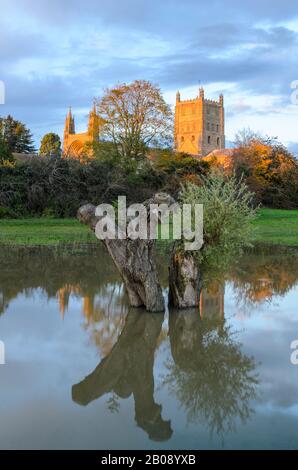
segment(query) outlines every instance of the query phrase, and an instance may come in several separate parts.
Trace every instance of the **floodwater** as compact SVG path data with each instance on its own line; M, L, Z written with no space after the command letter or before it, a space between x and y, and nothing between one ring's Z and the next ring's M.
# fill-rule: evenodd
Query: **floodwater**
M0 339L5 345L5 365L0 365L0 449L284 449L298 449L298 366L291 362L291 343L298 338L298 252L264 248L252 251L226 273L224 280L212 280L202 293L200 309L180 312L171 310L163 314L150 314L141 309L129 309L122 282L108 256L101 247L75 254L50 250L0 250ZM166 296L167 257L159 257L160 269Z

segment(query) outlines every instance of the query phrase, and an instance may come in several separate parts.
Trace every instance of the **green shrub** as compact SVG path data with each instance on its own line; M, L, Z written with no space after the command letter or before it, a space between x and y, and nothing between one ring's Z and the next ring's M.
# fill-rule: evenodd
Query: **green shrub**
M204 177L202 186L198 186L188 182L182 189L181 194L181 201L192 205L199 204L203 204L203 208L204 214L203 218L204 222L203 232L204 238L204 244L201 250L195 253L199 261L203 265L220 270L221 267L225 268L231 259L240 253L244 247L250 245L253 233L253 228L251 222L255 217L257 211L252 206L251 202L253 195L248 189L246 185L242 180L238 181L234 175L230 177L225 177L222 172L212 172L208 178Z
M164 178L158 176L154 169L147 165L143 167L136 173L120 166L113 161L94 159L82 164L76 159L65 158L51 157L35 157L26 162L16 164L12 166L0 166L0 204L5 210L12 211L17 217L32 216L40 217L46 214L56 217L70 217L75 216L79 206L86 202L90 202L96 205L103 202L111 202L121 195L127 196L128 203L141 201L151 197L154 192L161 189L164 183Z
M14 218L18 215L15 212L10 209L6 207L0 206L0 219L5 218Z

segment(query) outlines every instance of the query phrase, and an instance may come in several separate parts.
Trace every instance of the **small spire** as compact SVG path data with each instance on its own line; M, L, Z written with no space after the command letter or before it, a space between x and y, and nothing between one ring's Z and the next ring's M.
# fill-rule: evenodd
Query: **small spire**
M201 86L199 89L199 96L203 98L204 98L204 88Z
M179 102L180 102L180 94L179 89L176 93L176 101Z
M219 101L221 105L223 105L224 99L222 92L219 96Z

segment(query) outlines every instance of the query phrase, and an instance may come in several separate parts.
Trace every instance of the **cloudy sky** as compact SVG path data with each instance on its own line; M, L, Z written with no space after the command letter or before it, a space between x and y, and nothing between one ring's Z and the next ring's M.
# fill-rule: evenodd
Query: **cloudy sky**
M196 97L200 82L204 86L208 97L215 98L222 91L225 96L227 139L233 140L236 131L247 126L268 135L277 136L282 142L298 149L298 106L291 102L291 83L298 78L298 0L285 0L277 2L270 0L203 0L31 0L0 0L0 80L4 81L6 89L6 104L0 106L0 115L12 114L26 123L32 131L37 144L44 133L51 131L57 132L62 136L65 116L68 106L72 105L76 116L77 130L84 130L88 112L95 96L100 96L104 88L119 82L129 82L135 79L147 79L159 84L167 101L174 105L176 89L180 90L182 99Z

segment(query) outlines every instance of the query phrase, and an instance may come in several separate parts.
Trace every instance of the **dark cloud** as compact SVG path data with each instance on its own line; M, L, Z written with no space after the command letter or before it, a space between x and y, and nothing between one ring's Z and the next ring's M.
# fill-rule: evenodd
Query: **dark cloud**
M207 52L210 48L219 51L233 47L254 46L252 45L267 47L278 47L278 49L286 47L286 48L297 45L297 34L288 28L279 26L266 29L258 27L252 27L248 24L243 23L215 23L215 24L198 28L194 35L196 39L191 47L194 48L204 48Z
M195 40L183 50L160 59L157 74L158 80L165 86L183 87L192 85L200 81L206 84L217 82L235 82L242 86L243 90L254 95L259 93L268 94L279 94L284 95L284 102L288 104L290 95L290 83L294 80L297 73L296 59L298 50L298 33L284 27L273 27L266 29L238 26L225 23L202 28L198 30ZM217 31L224 31L222 42Z
M210 24L223 21L232 18L237 23L246 20L253 20L259 22L266 20L271 21L277 21L286 20L298 16L298 6L296 0L285 0L281 2L272 2L272 0L244 0L240 2L235 0L185 0L181 3L177 0L153 0L149 3L144 0L128 0L121 2L114 0L90 0L83 2L79 0L64 0L62 4L61 0L18 0L18 10L45 22L64 25L72 22L85 20L89 23L97 19L106 24L127 27L133 27L137 29L164 32L175 25L179 30L179 35L184 35L188 30L192 30L198 25ZM11 0L2 0L4 9L11 4Z
M240 93L255 95L262 93L281 96L281 106L289 103L291 81L297 79L296 70L298 36L296 32L280 22L298 18L298 3L293 0L285 0L281 3L262 0L242 1L228 0L224 2L217 0L153 1L128 0L121 2L114 0L63 0L18 0L17 5L7 0L1 0L2 14L0 21L0 79L5 81L7 105L1 108L0 113L17 112L34 128L36 121L44 120L44 127L70 104L79 108L88 106L94 96L98 96L104 86L109 86L116 82L130 81L137 78L145 78L160 84L164 90L193 86L200 81L206 85L216 82L237 83ZM250 105L244 104L240 112L251 113ZM230 116L238 109L230 109Z
M23 59L38 56L42 54L46 54L47 48L47 43L44 37L40 34L28 32L22 32L15 30L5 30L5 28L1 28L1 23L0 26L0 70L7 66L7 65Z

